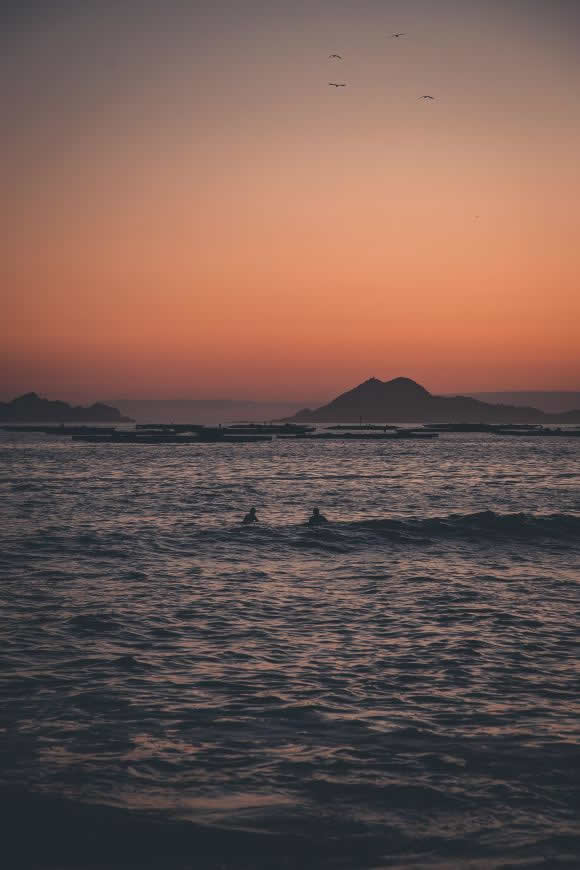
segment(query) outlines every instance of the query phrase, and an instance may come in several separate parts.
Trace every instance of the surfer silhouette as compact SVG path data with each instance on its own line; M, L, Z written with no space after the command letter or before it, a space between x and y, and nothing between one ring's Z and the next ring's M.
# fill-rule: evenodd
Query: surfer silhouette
M308 525L311 526L323 524L328 522L328 519L322 514L320 512L319 508L315 507L313 510L312 514L308 521Z
M250 524L255 523L259 521L256 512L256 508L252 507L248 513L244 517L242 521L243 524Z

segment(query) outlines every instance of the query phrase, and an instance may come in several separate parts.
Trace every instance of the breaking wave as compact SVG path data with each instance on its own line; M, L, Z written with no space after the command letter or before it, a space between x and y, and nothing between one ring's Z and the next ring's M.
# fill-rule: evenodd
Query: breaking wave
M418 534L436 537L483 538L501 538L545 539L550 538L580 540L580 516L560 513L544 515L521 513L502 514L487 510L468 514L451 514L447 516L396 520L390 519L380 519L351 524L352 526L368 530L380 535L411 536Z

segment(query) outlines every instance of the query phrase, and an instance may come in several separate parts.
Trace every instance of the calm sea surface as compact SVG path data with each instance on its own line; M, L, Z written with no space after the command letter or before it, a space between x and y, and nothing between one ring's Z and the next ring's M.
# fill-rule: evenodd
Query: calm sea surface
M580 439L514 438L483 435L443 435L438 441L393 443L274 441L268 444L183 446L83 445L42 436L0 434L0 692L0 794L5 825L2 847L11 867L258 868L580 868ZM309 529L302 524L315 504L332 520L328 527ZM261 525L247 528L238 522L251 505L257 507Z

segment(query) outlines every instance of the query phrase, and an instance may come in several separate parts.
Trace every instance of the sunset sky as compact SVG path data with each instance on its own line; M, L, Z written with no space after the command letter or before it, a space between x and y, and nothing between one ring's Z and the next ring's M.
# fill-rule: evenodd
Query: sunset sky
M2 143L0 392L4 398L32 389L52 397L229 397L325 400L369 377L411 376L434 392L510 389L580 389L580 4L575 0L294 0L212 0L98 0L15 3L1 14L0 77ZM329 88L329 81L345 81L348 88ZM435 95L434 103L417 100L421 94ZM327 59L336 51L344 62Z

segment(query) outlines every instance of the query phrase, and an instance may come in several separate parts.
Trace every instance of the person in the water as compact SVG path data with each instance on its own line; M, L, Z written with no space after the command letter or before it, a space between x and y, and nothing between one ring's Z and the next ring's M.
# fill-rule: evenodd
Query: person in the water
M259 521L256 512L256 508L252 507L248 513L244 516L243 520L243 524L250 524L255 523Z
M315 507L313 510L312 514L308 521L308 525L311 526L327 523L328 519L322 514L320 512L319 508Z

